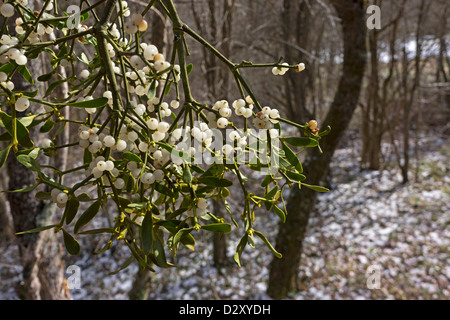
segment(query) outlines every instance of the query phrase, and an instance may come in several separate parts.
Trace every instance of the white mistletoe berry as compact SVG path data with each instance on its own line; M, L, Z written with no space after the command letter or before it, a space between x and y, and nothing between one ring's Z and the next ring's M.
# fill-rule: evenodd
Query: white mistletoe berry
M158 129L159 121L155 118L150 118L147 122L147 126L148 126L150 130L156 130Z
M103 142L105 146L110 148L111 147L115 145L116 143L115 139L113 139L115 138L109 135L107 135L103 140Z
M301 71L305 70L306 67L304 63L299 63L297 66L296 70L297 72L301 72Z
M170 127L169 123L165 122L161 122L159 123L157 128L158 132L162 133L166 133L169 129Z
M173 100L170 102L170 106L174 109L178 109L180 105L179 101L175 100Z
M15 48L10 48L7 53L9 58L15 60L21 55L21 53L19 49Z
M156 170L155 170L153 174L155 178L155 180L159 182L163 180L164 178L164 172L162 170L158 169Z
M223 128L227 127L228 123L228 119L227 119L223 117L222 117L217 120L217 127L219 128Z
M65 204L68 200L68 195L66 193L62 192L60 192L56 197L56 199L57 203L61 204Z
M226 107L219 109L219 112L222 117L229 118L231 116L232 112L230 108Z
M108 171L112 171L114 169L114 165L113 161L109 160L108 160L106 161L105 162L105 170Z
M160 141L162 141L165 137L165 133L164 133L157 131L152 134L152 136L153 140L157 142Z
M148 149L149 145L145 142L140 142L138 146L138 149L142 152L146 152Z
M198 200L197 205L198 208L201 209L205 210L207 208L208 202L206 199L202 198Z
M27 57L24 55L22 54L16 59L15 60L18 66L19 65L26 65L26 64L28 61Z
M233 152L233 147L231 145L227 144L226 144L222 147L222 151L224 155L228 155L231 154L232 150Z
M50 148L52 143L52 141L50 139L46 138L45 137L42 141L42 147L45 148Z
M12 17L14 14L14 6L8 3L3 3L0 8L0 13L5 17Z
M104 161L98 161L96 167L99 171L103 171L102 172L106 170L106 162Z
M127 135L128 140L132 142L133 142L138 139L138 134L136 132L132 131L130 131Z
M141 181L145 184L153 184L156 180L155 176L153 175L155 174L149 173L144 173L141 178Z
M149 60L153 60L155 56L156 55L158 54L158 50L156 46L152 45L148 45L145 49L143 53L145 58L145 59Z
M117 178L117 179L114 183L114 187L118 189L123 189L125 185L125 181L121 178Z
M15 107L16 111L21 112L25 111L30 105L30 104L29 100L25 97L21 97L16 100Z
M117 141L116 146L116 150L120 152L126 149L127 147L127 145L126 141L122 140L118 140L120 141Z
M90 76L90 72L86 69L85 69L81 71L79 75L82 79L86 79Z
M88 140L90 136L90 134L88 130L84 130L80 132L79 135L80 139L84 140Z
M270 118L275 119L279 118L280 116L279 111L276 109L271 109L269 112L269 114Z

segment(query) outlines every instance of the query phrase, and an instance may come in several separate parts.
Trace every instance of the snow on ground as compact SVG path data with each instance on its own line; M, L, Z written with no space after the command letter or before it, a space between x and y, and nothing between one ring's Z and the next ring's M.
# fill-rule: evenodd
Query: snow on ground
M436 139L424 139L423 143L429 150L423 151L418 173L419 180L405 185L400 184L401 180L397 168L388 166L382 171L359 171L356 148L348 147L337 151L332 166L331 192L320 195L304 245L304 252L299 273L300 291L291 294L288 299L450 299L450 234L448 228L450 217L450 179L448 161L450 153L449 141ZM255 250L247 247L242 257L243 266L239 268L231 261L240 236L240 230L235 230L229 237L229 248L230 266L219 270L212 265L211 235L199 232L195 252L180 248L176 261L178 268L159 270L153 275L150 299L270 299L265 293L267 287L268 267L273 255L264 245L257 241ZM127 292L131 288L137 268L135 264L114 276L107 273L118 269L127 258L127 251L119 247L94 257L89 253L97 246L101 246L103 242L89 244L81 238L82 254L78 257L67 257L66 263L81 267L81 289L70 290L74 299L128 299ZM0 247L0 299L17 299L14 288L20 278L21 267L17 259L16 245ZM277 222L274 215L261 214L259 227L273 244L276 238ZM379 271L379 289L368 289L367 281L374 269Z

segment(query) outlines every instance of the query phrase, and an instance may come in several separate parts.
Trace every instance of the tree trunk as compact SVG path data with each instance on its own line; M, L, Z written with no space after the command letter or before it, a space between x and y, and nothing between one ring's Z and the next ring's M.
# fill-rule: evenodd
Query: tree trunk
M222 25L221 40L221 45L220 47L221 51L226 57L231 58L233 46L231 39L232 39L233 14L234 8L235 0L223 0L223 11L224 21ZM214 233L213 238L213 256L214 266L217 268L223 267L228 260L227 257L227 234L222 234ZM218 78L223 80L223 85L215 90L219 93L219 98L227 99L230 91L230 73L227 67L223 63L219 71ZM224 211L224 204L220 201L213 201L213 207L214 213L217 217L222 218L225 216ZM214 61L217 65L217 60Z
M152 272L147 269L139 268L138 272L135 276L133 284L131 289L128 294L130 300L147 300L151 290L151 284Z
M42 299L49 300L60 300L70 298L64 273L64 265L62 259L62 248L54 233L49 230L43 232L21 235L16 237L23 271L23 281L18 285L17 290L19 298L24 299L38 300ZM15 232L24 231L54 223L53 219L56 211L56 205L50 202L45 202L38 200L34 197L36 190L28 193L8 193L7 197L9 204ZM11 154L8 160L7 166L9 179L8 190L15 190L36 184L34 174L16 161L15 157ZM25 91L30 89L29 85L20 77L14 76L13 81L15 85L15 90L21 90ZM36 59L29 63L28 67L32 74L43 67L40 61ZM30 129L30 135L36 145L39 140L39 129L35 127ZM14 27L14 19L10 19L10 28ZM31 4L40 7L39 0ZM29 108L36 108L40 106L33 105ZM39 92L46 92L40 88ZM18 116L23 116L24 114L18 113ZM58 159L56 161L65 162Z
M408 68L408 59L406 50L404 46L403 59L403 92L403 117L402 121L403 129L403 162L400 166L402 177L402 183L405 184L409 182L409 177L408 175L410 159L409 150L410 152L410 145L411 115L414 103L416 92L420 85L422 51L422 30L426 12L430 6L425 0L421 0L419 7L418 18L415 35L415 39L416 51L414 59L414 75L412 87L408 89L408 79L410 75Z
M213 258L214 265L217 269L226 265L228 260L227 257L227 243L225 234L213 233ZM222 203L219 201L213 201L213 213L219 218L223 218L224 216Z
M61 259L62 249L53 232L49 230L43 232L28 234L17 236L17 242L23 270L23 280L18 289L18 294L21 299L40 300L40 299L51 300L58 300L70 298L69 296L64 276L64 266ZM8 199L12 214L15 232L24 231L54 223L53 218L57 207L52 203L45 203L36 199L33 192L27 194L19 193L8 193ZM27 169L17 162L14 158L10 158L8 163L9 175L9 190L24 188L35 183L33 174Z
M321 143L324 154L321 156L316 148L309 154L304 166L308 179L308 183L317 184L326 176L333 155L351 119L353 113L357 105L364 75L366 60L365 31L366 32L364 1L360 0L333 0L333 4L341 21L344 46L344 54L343 71L334 100L322 125L324 128L329 124L332 128L332 133L323 139ZM305 188L301 190L295 189L291 190L287 205L288 213L286 222L280 225L276 244L276 248L283 256L282 260L274 258L270 266L269 283L267 292L272 298L279 299L286 297L289 292L297 289L298 268L301 260L302 246L306 233L308 222L316 200L316 193Z
M367 104L366 108L363 108L362 134L362 145L361 162L360 167L363 169L367 168L371 170L379 170L380 166L381 146L383 131L383 115L380 108L379 87L378 34L380 32L375 29L370 32L368 39L370 54L370 71L369 82L367 92Z
M8 211L7 204L7 200L4 193L0 193L0 245L8 243L14 239L14 232L12 222L12 220ZM8 181L6 172L3 169L0 173L0 190L2 191L8 189Z

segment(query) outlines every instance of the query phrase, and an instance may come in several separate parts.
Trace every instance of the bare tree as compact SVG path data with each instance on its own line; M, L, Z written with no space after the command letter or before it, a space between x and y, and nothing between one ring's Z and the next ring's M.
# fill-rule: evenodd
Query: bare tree
M409 178L408 174L410 161L410 145L411 121L417 90L420 86L422 70L424 65L422 61L423 24L425 23L426 14L430 7L430 3L423 0L419 3L414 35L414 40L415 50L413 59L410 59L410 54L407 48L408 36L404 36L402 50L402 59L400 65L401 71L398 71L399 77L400 100L401 106L401 117L396 124L391 126L390 131L391 142L394 148L398 165L402 175L402 182L405 183L409 182ZM402 135L401 144L395 139L400 131ZM407 26L409 20L404 18L404 22ZM409 29L406 25L406 31ZM396 132L394 135L394 129Z
M387 90L391 82L396 59L395 54L395 46L398 24L403 14L403 10L405 1L398 4L391 3L389 9L392 17L380 30L375 29L368 31L368 44L370 61L368 71L368 83L365 91L366 99L366 103L361 103L362 109L361 131L362 135L362 146L360 168L365 169L376 170L380 169L381 163L381 146L384 132L386 131L386 105L388 92ZM383 80L384 67L383 62L380 62L380 40L384 42L383 35L388 36L393 35L387 40L390 44L391 52L387 75ZM383 1L378 0L373 3L382 8Z
M17 236L16 240L19 250L21 263L23 268L23 281L17 288L19 297L25 299L40 300L38 299L58 300L70 298L69 292L64 275L64 264L62 260L62 249L53 232L46 231L41 233L27 234ZM7 198L9 204L15 232L20 232L52 224L56 211L56 205L39 200L34 197L36 190L26 194L13 192L9 192ZM31 186L36 183L34 176L29 170L10 157L7 164L9 180L8 185L8 190L18 190ZM16 76L13 79L16 90L29 90L29 84L23 78ZM39 140L38 136L39 132L35 127L30 130L30 134L35 142ZM36 60L28 67L37 70L43 67L41 63ZM65 163L64 153L60 153L55 159L61 163ZM39 1L35 1L32 5L40 7Z
M366 62L366 54L365 37L366 31L364 1L350 0L340 1L334 0L332 3L341 21L344 47L343 73L333 102L322 125L326 127L328 125L332 126L333 134L322 141L324 154L322 155L316 150L309 154L305 165L309 183L319 183L324 178L329 168L330 161L347 128L357 105L362 85ZM280 224L275 248L283 255L283 259L273 259L270 267L268 293L272 298L284 298L290 292L297 288L298 268L301 260L302 248L310 216L316 200L316 195L314 191L304 189L300 190L292 189L287 204L288 213L286 223Z

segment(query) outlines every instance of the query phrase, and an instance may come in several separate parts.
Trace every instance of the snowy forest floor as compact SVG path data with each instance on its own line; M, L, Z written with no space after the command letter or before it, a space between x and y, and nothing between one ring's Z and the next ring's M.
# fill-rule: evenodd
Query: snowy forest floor
M392 161L381 171L360 171L358 162L359 148L354 145L347 145L336 152L332 165L331 192L320 195L305 242L300 270L301 290L290 295L289 299L450 299L450 233L448 228L450 220L450 140L433 137L424 137L419 141L420 157L417 167L414 161L411 166L411 183L402 186L398 168ZM243 265L240 269L231 261L242 230L235 230L228 236L228 251L230 266L219 270L212 265L212 242L209 234L199 233L195 253L180 248L176 262L179 268L159 270L152 277L152 288L149 299L270 299L265 293L267 287L268 269L273 254L259 241L254 250L247 246L241 260ZM117 270L128 257L127 251L120 248L95 256L90 254L94 247L103 243L82 242L82 256L65 258L67 265L74 264L81 268L81 288L71 290L72 299L128 299L128 294L138 268L135 264L113 276L107 273ZM21 270L16 244L0 247L0 299L18 299L14 289L21 278ZM271 242L275 243L278 222L275 215L261 213L258 229L263 231ZM368 289L366 270L373 265L380 266L380 289ZM413 179L416 168L418 173L417 180Z

